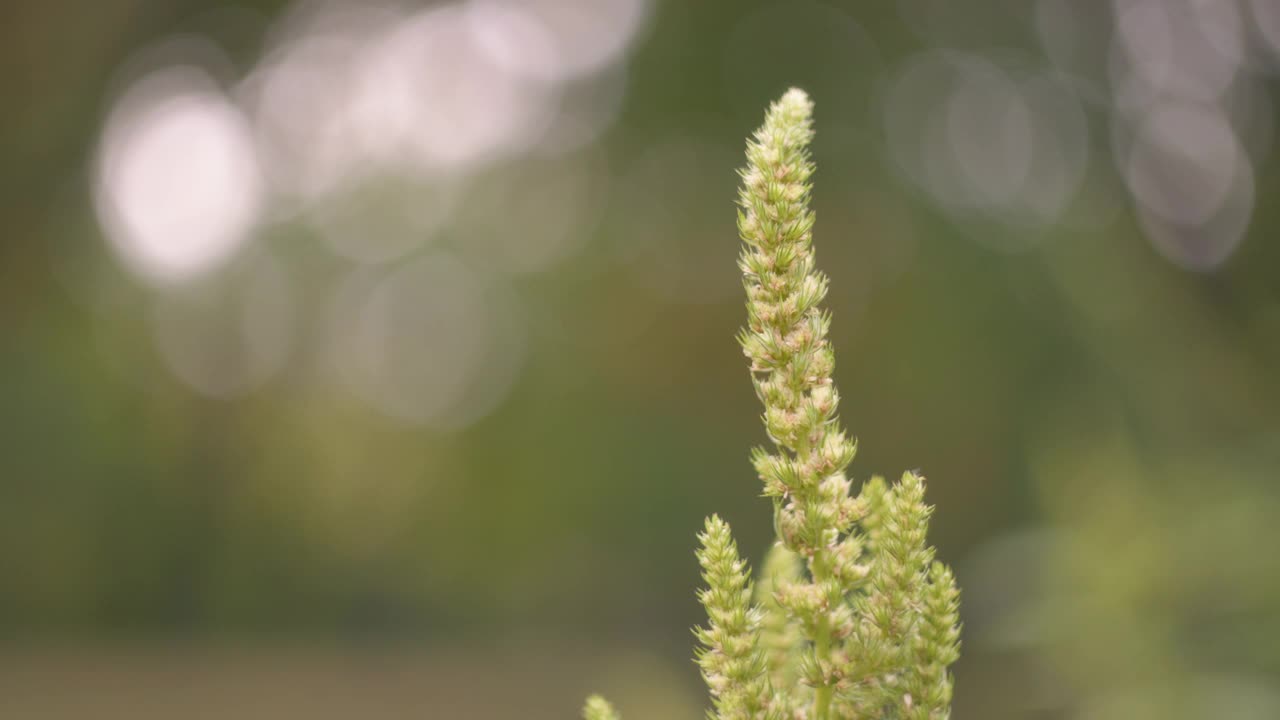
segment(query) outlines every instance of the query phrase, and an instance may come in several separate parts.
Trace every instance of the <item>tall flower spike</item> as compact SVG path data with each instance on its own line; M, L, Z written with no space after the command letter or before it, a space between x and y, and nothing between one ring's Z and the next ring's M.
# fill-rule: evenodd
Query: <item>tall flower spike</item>
M770 694L765 659L759 644L761 611L749 603L752 592L746 562L741 559L727 523L714 515L706 520L705 531L697 537L702 545L697 555L707 587L699 592L699 600L706 610L709 621L707 627L695 629L695 635L703 647L697 654L697 660L714 700L718 720L758 720L774 716L769 712Z
M738 226L744 245L739 262L747 295L748 325L738 336L749 362L756 391L764 406L764 422L775 451L757 450L753 460L767 495L774 497L775 525L784 545L807 560L811 583L779 598L798 618L814 644L804 664L806 682L815 687L814 720L828 719L833 688L840 681L831 659L832 640L850 633L853 622L845 597L867 574L858 561L862 545L848 534L864 509L850 494L844 471L857 450L835 421L839 398L831 378L835 360L826 337L830 319L818 306L827 293L827 278L816 269L812 244L813 213L808 206L814 169L807 150L812 137L812 103L804 92L793 88L769 108L764 124L747 145L747 167L741 171Z

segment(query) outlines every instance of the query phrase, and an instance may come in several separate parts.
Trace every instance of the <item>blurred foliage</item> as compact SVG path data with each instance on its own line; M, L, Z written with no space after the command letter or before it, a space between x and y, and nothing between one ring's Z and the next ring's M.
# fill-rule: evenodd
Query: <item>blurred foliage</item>
M964 588L965 655L956 667L956 717L1275 717L1280 703L1280 574L1274 555L1280 439L1280 246L1272 115L1239 130L1252 174L1247 232L1222 263L1203 268L1151 240L1151 220L1130 194L1108 99L1112 11L1084 10L1056 23L1062 3L841 3L667 2L652 7L616 74L622 103L601 138L561 154L526 153L476 171L427 247L366 269L330 249L326 222L287 216L264 223L226 266L184 288L156 290L120 263L94 210L95 158L109 112L136 72L140 49L175 36L207 38L226 54L219 73L243 76L276 39L271 28L290 9L282 2L112 0L95 3L9 3L0 13L0 219L0 612L0 636L18 647L180 637L279 641L365 639L437 649L556 639L655 653L694 686L687 629L697 621L692 535L713 508L734 524L744 553L760 558L772 529L745 451L762 438L734 332L743 323L732 208L739 143L766 100L793 83L816 98L820 262L832 278L833 337L847 425L864 443L852 476L923 467L937 511L932 540ZM899 172L885 108L912 57L942 49L1019 67L1046 64L1063 42L1076 48L1063 70L1080 81L1088 168L1070 203L1053 222L1030 223L996 209L958 211ZM477 413L464 427L425 426L376 409L330 370L334 293L401 271L399 289L417 298L414 278L442 275L433 253L445 253L479 279L498 330L471 365L512 354L511 384L463 404ZM239 295L264 266L288 281L287 350L263 365L234 342ZM405 229L392 210L417 203L414 189L394 185L351 221L370 241ZM554 225L572 238L561 258L511 273L507 251ZM626 713L629 691L588 679L528 703L571 712L588 685L606 692ZM1277 99L1274 58L1239 71L1266 109ZM1226 3L1257 48L1267 25L1266 2ZM199 379L244 371L253 381L211 399L183 377ZM437 349L412 345L390 375L427 383L414 364ZM465 338L431 307L423 307L423 326ZM576 210L548 189L559 172L566 179ZM1170 195L1191 206L1204 194L1193 182ZM1193 60L1174 77L1201 77L1211 65ZM1159 178L1199 177L1175 162Z

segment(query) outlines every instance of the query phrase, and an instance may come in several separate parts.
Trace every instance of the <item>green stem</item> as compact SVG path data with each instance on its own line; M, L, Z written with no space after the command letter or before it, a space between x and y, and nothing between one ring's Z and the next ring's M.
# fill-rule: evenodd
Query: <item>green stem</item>
M814 640L815 644L815 657L824 674L830 666L831 646L831 633L829 615L824 611L816 629ZM828 683L815 689L813 720L829 720L829 716L833 690ZM819 587L824 587L827 579L827 565L824 551L819 551L815 556L813 566L813 581Z

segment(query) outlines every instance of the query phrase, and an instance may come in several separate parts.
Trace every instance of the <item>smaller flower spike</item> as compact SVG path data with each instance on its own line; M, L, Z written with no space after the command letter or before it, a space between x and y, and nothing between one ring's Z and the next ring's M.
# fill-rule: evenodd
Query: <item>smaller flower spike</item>
M914 642L913 672L906 686L914 699L914 707L903 716L914 720L945 720L949 717L953 680L947 668L959 658L959 624L958 617L959 595L954 577L949 568L935 561L929 569L919 626Z
M583 720L620 720L620 717L611 705L602 697L598 695L592 695L587 700L583 712Z
M697 652L697 661L712 693L717 720L759 720L775 716L769 709L771 692L768 681L766 661L759 642L762 611L750 603L752 591L747 564L741 559L727 523L714 515L706 520L705 531L698 536L701 546L697 554L706 586L698 596L707 613L709 621L707 627L695 629L695 635L703 647Z
M761 635L761 643L765 652L772 685L776 688L795 688L798 676L803 637L795 621L778 601L779 594L788 592L789 588L802 580L803 569L799 558L780 543L775 543L767 555L760 571L755 596L764 613Z

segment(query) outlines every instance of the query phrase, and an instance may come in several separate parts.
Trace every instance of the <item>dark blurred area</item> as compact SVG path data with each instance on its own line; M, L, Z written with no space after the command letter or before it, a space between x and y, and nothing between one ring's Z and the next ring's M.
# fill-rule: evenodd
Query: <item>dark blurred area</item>
M457 0L450 2L16 1L0 10L0 718L573 718L587 690L605 691L628 718L699 718L705 703L687 629L699 621L693 533L713 510L731 521L746 553L761 558L773 530L747 451L765 439L735 332L744 320L732 206L743 144L769 101L794 84L816 99L817 263L829 273L843 419L861 442L854 477L922 468L936 508L932 540L960 577L965 625L954 718L1280 718L1280 260L1276 154L1280 5L1270 0L771 2L608 0Z

